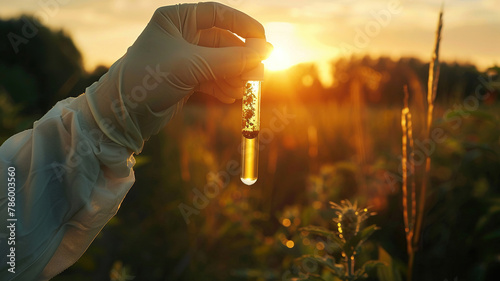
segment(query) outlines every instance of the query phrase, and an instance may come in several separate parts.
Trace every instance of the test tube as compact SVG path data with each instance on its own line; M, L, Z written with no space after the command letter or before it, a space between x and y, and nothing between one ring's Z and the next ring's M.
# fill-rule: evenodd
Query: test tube
M258 177L259 140L260 122L260 107L261 85L261 81L254 81L248 81L245 86L245 92L242 101L242 162L241 181L248 185L252 185L257 181Z
M259 140L260 124L260 110L261 90L264 73L264 66L261 62L258 67L242 75L242 78L247 81L245 85L244 95L242 101L242 142L241 181L247 185L252 185L257 181L258 177ZM245 41L246 46L259 50L264 49L266 43L265 39L250 38Z

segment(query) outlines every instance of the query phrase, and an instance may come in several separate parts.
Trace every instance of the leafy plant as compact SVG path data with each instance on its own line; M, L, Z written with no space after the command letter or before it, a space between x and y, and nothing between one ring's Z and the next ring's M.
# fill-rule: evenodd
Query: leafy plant
M371 225L364 228L363 223L368 217L376 213L370 213L368 208L358 208L356 201L353 205L349 200L344 200L339 204L330 202L331 208L336 210L337 217L333 219L337 227L337 231L333 231L322 227L314 226L309 226L299 229L308 235L312 235L317 237L321 237L333 242L336 247L341 251L341 261L337 263L335 257L327 253L323 255L303 255L296 260L304 264L311 263L320 266L328 271L327 276L333 276L338 279L348 281L361 280L365 278L378 266L384 263L374 260L366 261L355 270L356 257L362 249L363 244L377 229L377 225ZM325 280L324 275L320 275L314 272L300 273L298 280Z

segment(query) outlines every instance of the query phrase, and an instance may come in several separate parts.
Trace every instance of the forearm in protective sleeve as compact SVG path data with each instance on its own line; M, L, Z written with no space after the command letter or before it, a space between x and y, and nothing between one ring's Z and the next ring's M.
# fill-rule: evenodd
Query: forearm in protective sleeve
M16 258L15 273L9 272L5 253L5 244L1 242L0 271L0 280L48 280L77 261L102 228L117 211L124 197L134 182L133 166L135 161L129 150L111 140L102 133L93 118L84 94L76 98L69 98L59 102L30 129L13 136L3 143L0 149L0 177L3 181L9 167L14 167L16 172L15 207L16 220L15 250ZM0 190L0 220L6 221L8 201L6 188Z
M155 134L168 123L175 114L179 112L189 96L174 98L177 102L162 112L154 112L147 103L151 91L157 91L162 83L168 83L172 85L171 78L161 71L158 66L148 66L143 69L138 70L127 65L126 55L112 65L108 72L101 77L99 81L87 88L86 95L93 116L101 130L112 140L138 154L141 152L145 141ZM167 95L172 93L163 93Z
M8 167L16 167L16 213L18 217L16 232L16 274L8 272L6 255L0 256L0 280L46 280L53 277L77 261L109 219L115 215L123 199L134 182L134 174L132 168L135 162L132 152L139 153L142 149L144 141L163 127L181 107L187 97L181 99L174 105L160 113L155 113L145 104L139 104L137 99L129 101L119 89L123 81L119 74L123 70L120 59L100 80L87 89L87 93L75 98L69 98L59 102L29 130L20 133L8 139L0 148L0 163L1 181L7 175ZM8 200L7 189L0 189L0 220L6 222ZM6 245L1 243L2 254L7 252ZM137 102L135 108L130 102Z

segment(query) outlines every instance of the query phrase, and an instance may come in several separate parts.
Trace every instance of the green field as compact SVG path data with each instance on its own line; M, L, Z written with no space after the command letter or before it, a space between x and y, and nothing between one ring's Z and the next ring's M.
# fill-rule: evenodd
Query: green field
M387 174L398 175L401 151L401 110L397 108L365 108L362 114L351 106L341 106L334 103L301 105L297 103L281 104L263 104L262 128L271 128L270 122L279 110L293 116L286 125L273 127L261 141L258 183L250 187L245 186L227 165L240 162L239 146L241 109L237 103L232 105L210 104L189 104L163 131L148 142L143 153L137 157L136 183L126 198L117 216L108 225L77 264L55 280L65 280L90 271L99 280L105 280L110 268L119 266L118 260L135 276L142 280L279 280L293 264L293 260L302 254L315 252L315 242L301 236L297 228L309 225L321 225L334 230L333 214L327 202L348 199L371 207L379 214L369 219L381 228L365 246L367 250L362 258L376 258L382 248L392 256L394 266L404 272L405 246L401 199L401 183L388 181ZM435 126L446 131L446 140L436 146L433 158L428 214L425 221L424 249L417 260L422 280L443 280L452 276L468 276L469 280L483 280L495 266L493 245L499 243L498 228L493 222L497 214L499 167L499 118L497 106L483 105L461 121L460 128L454 129L458 118L448 122L438 116L447 108L437 109ZM190 222L186 223L178 205L182 203L199 211L188 215ZM207 201L194 206L192 198L199 197L193 188L205 193L208 185ZM223 175L225 171L230 178L221 177L216 189L210 173ZM292 249L285 246L288 240L295 241ZM287 228L283 224L285 218L292 222ZM483 220L485 225L479 226L478 220ZM481 259L471 253L483 255Z

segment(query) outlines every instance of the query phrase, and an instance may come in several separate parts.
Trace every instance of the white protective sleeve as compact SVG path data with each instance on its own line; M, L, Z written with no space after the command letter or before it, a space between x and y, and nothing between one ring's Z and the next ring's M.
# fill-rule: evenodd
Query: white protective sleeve
M123 199L134 182L134 174L132 168L135 162L131 150L110 140L95 123L85 94L75 98L68 98L57 103L48 113L35 123L33 129L27 130L11 137L0 146L0 170L2 181L7 177L9 167L15 168L15 219L15 256L15 273L9 272L10 247L7 243L11 231L4 226L0 229L0 280L47 280L53 277L77 261L109 219L115 215ZM8 218L8 188L0 188L0 221L5 224ZM162 123L166 122L164 117L170 120L172 110L167 110L164 116L158 116Z
M84 94L76 98L69 98L59 102L29 130L20 133L8 139L0 148L0 164L1 178L5 179L9 167L15 168L15 227L15 273L9 272L8 259L6 255L6 240L1 241L0 272L0 280L43 280L51 278L71 265L80 257L100 230L117 211L122 200L134 182L133 166L135 161L130 151L112 141L101 132L91 114ZM3 224L7 219L7 188L1 188L0 193L0 220ZM3 226L1 232L7 231Z
M0 147L0 172L4 180L10 166L15 169L15 226L15 269L9 272L10 265L5 253L5 240L1 242L2 249L0 259L0 280L42 280L52 277L72 264L81 256L95 236L105 224L116 212L123 198L134 182L134 175L132 169L135 160L125 148L116 144L103 135L94 122L84 95L77 98L69 98L59 102L44 116L34 124L33 129L27 130L11 137ZM0 191L0 219L3 224L7 219L8 194L7 189L3 187ZM39 275L45 269L44 276Z

